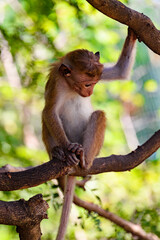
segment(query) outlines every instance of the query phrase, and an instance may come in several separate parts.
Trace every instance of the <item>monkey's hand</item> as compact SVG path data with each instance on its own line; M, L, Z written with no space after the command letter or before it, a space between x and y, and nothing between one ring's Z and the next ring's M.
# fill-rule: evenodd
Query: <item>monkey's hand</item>
M70 143L68 147L68 150L74 154L75 154L78 159L80 160L80 164L82 168L85 168L85 165L84 152L82 145L77 143Z
M68 165L66 166L78 165L80 161L79 157L78 159L75 153L71 152L67 149L64 149L64 148L60 146L57 146L53 148L52 153L52 157L54 157L60 160L61 161L65 162Z

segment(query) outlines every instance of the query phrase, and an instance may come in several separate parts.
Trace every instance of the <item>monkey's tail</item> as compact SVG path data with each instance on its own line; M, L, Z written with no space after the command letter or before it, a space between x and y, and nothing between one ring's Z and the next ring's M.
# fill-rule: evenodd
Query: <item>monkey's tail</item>
M56 239L57 240L62 240L64 239L67 228L67 226L69 218L69 214L70 212L73 199L74 189L75 189L76 177L72 176L67 176L67 180L65 185L64 198L63 206L62 211L58 233Z

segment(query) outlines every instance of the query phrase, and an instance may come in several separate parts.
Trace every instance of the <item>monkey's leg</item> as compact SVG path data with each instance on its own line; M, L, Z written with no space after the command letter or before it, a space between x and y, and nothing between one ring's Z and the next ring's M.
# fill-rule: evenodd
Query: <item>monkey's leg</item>
M73 199L74 190L75 188L76 178L73 176L66 176L66 181L65 185L64 198L63 207L61 216L60 223L56 240L63 240L65 236L66 231L69 218L69 215Z
M98 111L93 112L90 118L85 131L83 138L83 143L82 143L84 151L85 157L85 168L87 168L91 167L93 161L96 155L98 155L99 152L103 144L105 131L106 125L106 119L105 115L103 111L98 110Z

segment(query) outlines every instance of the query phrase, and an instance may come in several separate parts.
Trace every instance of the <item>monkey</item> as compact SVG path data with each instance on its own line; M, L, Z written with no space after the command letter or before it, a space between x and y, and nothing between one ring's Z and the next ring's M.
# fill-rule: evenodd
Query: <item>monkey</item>
M110 80L127 78L133 65L135 54L135 48L136 36L130 28L119 59L115 65L111 67L105 67L100 62L100 56L99 52L94 53L84 49L75 50L67 54L58 61L52 65L47 83L45 89L45 105L42 114L42 138L49 156L50 160L55 156L65 160L68 165L76 166L79 165L83 168L89 169L92 165L94 159L98 154L103 144L106 126L106 118L104 112L100 110L95 111L94 112L90 101L90 97L93 93L94 88L100 79L110 81ZM65 176L66 184L65 182L64 200L61 218L58 232L56 240L64 240L69 214L73 197L75 185L75 176Z
M51 160L53 156L55 147L56 147L56 152L64 158L68 164L76 164L80 163L81 168L89 168L92 164L94 158L99 152L103 143L106 124L106 120L104 112L99 110L93 111L90 101L90 96L92 95L94 87L99 80L104 66L99 61L100 57L98 52L94 54L86 50L80 49L71 52L64 56L57 63L53 64L45 90L45 106L42 115L42 137ZM65 229L66 228L75 185L75 177L71 176L67 176L66 187L64 197L64 206L62 210L62 220L60 224L57 240L64 239Z

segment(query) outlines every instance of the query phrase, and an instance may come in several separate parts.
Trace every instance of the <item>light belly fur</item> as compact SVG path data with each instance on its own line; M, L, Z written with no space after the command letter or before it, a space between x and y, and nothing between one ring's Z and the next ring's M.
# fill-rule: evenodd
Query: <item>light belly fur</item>
M64 129L65 132L69 140L69 141L74 142L82 143L83 139L83 135L90 117L93 111L90 101L90 98L85 98L78 96L67 100L63 105L60 112L60 116Z

